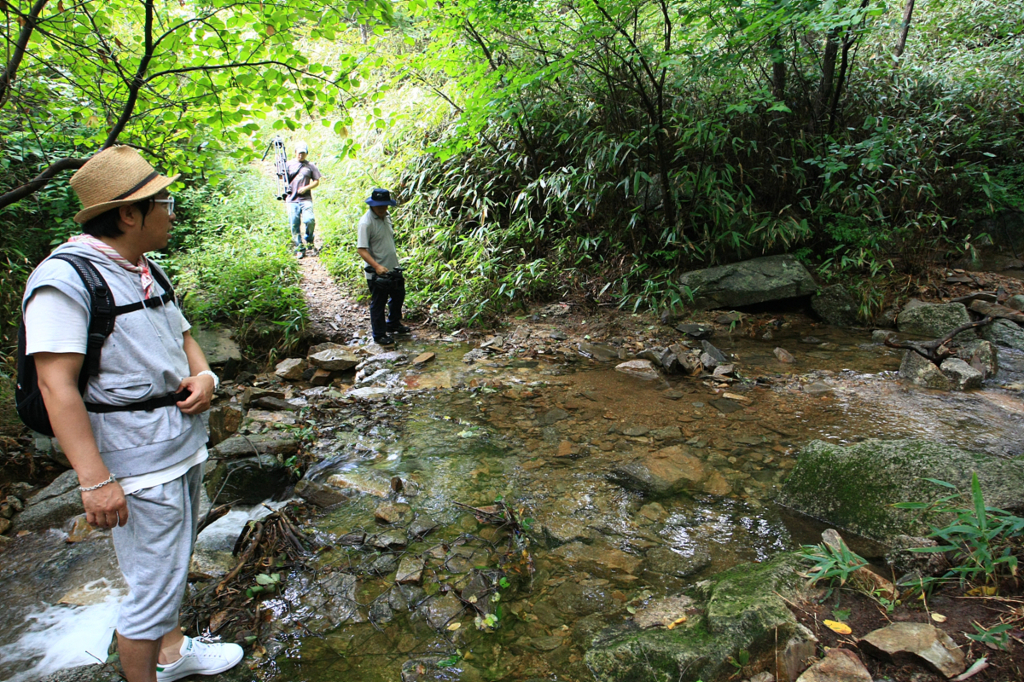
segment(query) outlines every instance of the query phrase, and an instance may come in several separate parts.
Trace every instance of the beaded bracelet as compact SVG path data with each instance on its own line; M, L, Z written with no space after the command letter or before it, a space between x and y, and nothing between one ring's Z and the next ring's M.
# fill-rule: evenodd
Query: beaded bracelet
M110 474L108 479L98 484L89 487L85 487L79 486L79 490L82 492L87 492L96 490L107 485L116 481L115 475Z

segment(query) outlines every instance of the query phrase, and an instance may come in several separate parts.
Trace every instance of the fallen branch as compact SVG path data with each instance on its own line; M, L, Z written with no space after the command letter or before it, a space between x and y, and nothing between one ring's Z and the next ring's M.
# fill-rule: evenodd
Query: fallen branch
M981 320L958 326L941 338L925 342L903 341L895 341L891 337L887 337L884 342L886 346L899 349L912 350L935 364L939 364L945 359L953 355L953 351L946 345L959 334L965 331L993 323L994 317L987 317Z

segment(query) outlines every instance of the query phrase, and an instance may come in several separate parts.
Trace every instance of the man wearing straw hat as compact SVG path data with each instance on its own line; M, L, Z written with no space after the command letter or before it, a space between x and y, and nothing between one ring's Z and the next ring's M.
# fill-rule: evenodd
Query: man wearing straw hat
M172 296L164 296L165 275L143 254L166 247L174 217L174 201L166 188L179 177L163 177L132 148L118 145L95 154L70 180L84 208L74 217L84 230L52 254L74 254L91 262L103 277L118 309L115 326L102 347L98 374L89 378L84 393L79 393L79 378L86 352L91 303L89 291L70 262L51 257L38 266L28 280L23 301L27 353L34 359L41 393L50 419L55 435L78 476L88 523L111 530L119 566L131 591L121 604L117 625L119 656L129 682L170 682L189 675L219 673L236 665L244 655L240 646L184 637L177 623L195 537L203 463L207 458L207 435L199 414L208 409L218 382Z

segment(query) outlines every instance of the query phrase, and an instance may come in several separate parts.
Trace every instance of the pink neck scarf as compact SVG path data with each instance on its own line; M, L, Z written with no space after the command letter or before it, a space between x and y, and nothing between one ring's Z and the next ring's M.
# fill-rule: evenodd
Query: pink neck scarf
M81 243L90 247L105 255L122 268L132 273L140 276L145 299L149 299L153 295L154 287L154 281L148 261L144 255L140 256L138 264L132 264L112 247L95 237L85 234L81 234L69 238L68 243Z

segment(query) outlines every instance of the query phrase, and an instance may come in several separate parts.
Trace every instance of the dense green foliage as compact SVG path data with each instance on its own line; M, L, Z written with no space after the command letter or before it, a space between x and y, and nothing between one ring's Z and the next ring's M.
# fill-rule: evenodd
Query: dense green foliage
M255 289L292 286L296 275L279 254L288 237L276 208L249 209L263 186L247 175L274 130L307 140L326 180L316 192L318 220L330 271L362 290L354 226L374 185L395 189L402 204L395 213L400 249L407 261L412 305L447 326L471 324L534 299L570 294L638 309L686 302L673 281L683 269L781 251L795 252L827 279L856 283L867 316L881 304L878 286L895 272L917 272L930 260L970 248L984 220L1006 210L1024 210L1023 133L1024 0L918 0L904 34L904 1L888 5L878 0L516 0L297 2L119 2L48 3L16 74L0 91L4 190L19 187L63 157L82 157L114 138L144 147L170 171L183 170L218 189L190 190L187 204L211 209L186 218L192 225L173 260L193 292L190 311L201 318L263 315L291 332L301 327L301 305L243 296L242 282L257 282ZM4 235L3 312L15 311L20 281L49 245L69 234L75 206L62 173L48 184L0 211ZM15 21L33 2L5 3L10 41L29 25ZM237 212L230 226L215 214Z

